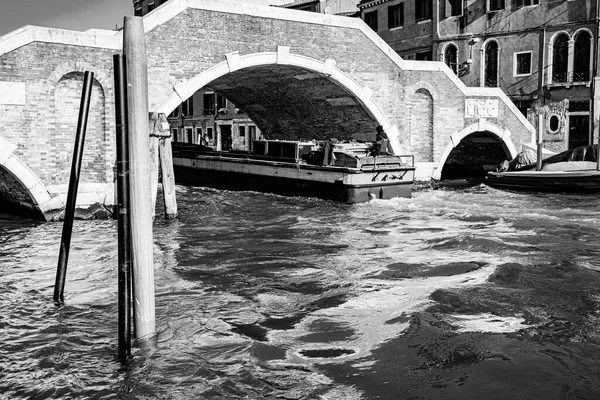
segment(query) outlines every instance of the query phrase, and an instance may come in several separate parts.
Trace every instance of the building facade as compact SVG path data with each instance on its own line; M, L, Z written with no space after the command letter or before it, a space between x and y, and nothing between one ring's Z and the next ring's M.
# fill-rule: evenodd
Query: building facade
M582 145L598 143L598 127L599 95L597 86L598 43L598 6L596 0L361 0L359 6L361 18L389 44L398 54L407 59L444 61L467 86L500 87L542 134L544 147L556 152Z

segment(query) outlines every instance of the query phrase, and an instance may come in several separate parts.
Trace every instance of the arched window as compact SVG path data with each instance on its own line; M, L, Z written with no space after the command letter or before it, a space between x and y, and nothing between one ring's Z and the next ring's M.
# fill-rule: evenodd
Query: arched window
M552 82L567 82L568 74L568 43L569 37L565 34L560 34L555 40L553 45L552 68Z
M458 60L457 55L458 51L456 46L452 44L451 44L446 47L444 54L444 60L445 62L455 74L458 74Z
M586 31L581 31L577 36L575 41L574 48L573 82L582 82L590 80L590 64L591 42L591 35Z
M484 55L485 59L484 66L484 87L498 87L498 43L494 41L490 41L486 46Z

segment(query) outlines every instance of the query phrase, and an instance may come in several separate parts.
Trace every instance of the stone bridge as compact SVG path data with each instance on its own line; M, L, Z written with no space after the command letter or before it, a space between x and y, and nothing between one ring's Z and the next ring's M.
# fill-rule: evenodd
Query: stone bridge
M303 138L372 139L376 125L384 125L396 154L415 154L418 176L439 178L446 163L469 137L477 150L488 142L501 149L501 157L513 157L525 143L533 143L534 129L500 89L465 87L443 62L404 61L360 19L292 10L264 5L262 0L253 0L242 3L231 0L171 0L144 17L147 48L150 111L168 114L201 87L208 87L223 95L244 111L269 138ZM102 206L110 210L115 203L115 131L112 57L122 50L122 32L98 30L81 32L26 26L0 38L0 197L6 203L28 208L47 220L54 218L64 209L84 71L92 71L95 75L78 198L78 207Z

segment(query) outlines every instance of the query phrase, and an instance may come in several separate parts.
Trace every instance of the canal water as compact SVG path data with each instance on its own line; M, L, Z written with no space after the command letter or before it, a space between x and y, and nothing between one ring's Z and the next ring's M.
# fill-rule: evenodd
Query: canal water
M52 298L62 223L44 223L0 214L0 399L580 399L600 399L600 198L595 195L565 195L504 192L481 185L465 189L417 189L411 199L376 200L367 204L347 205L323 200L177 186L180 219L168 221L158 217L154 225L158 348L148 355L137 352L125 368L117 360L117 228L114 220L75 221L63 307L54 306Z

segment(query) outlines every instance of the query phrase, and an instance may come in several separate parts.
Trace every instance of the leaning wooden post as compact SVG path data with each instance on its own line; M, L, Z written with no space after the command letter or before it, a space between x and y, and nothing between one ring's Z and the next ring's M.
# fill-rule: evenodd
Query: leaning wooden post
M165 211L165 217L168 219L176 218L178 213L177 209L175 183L171 141L171 134L168 121L166 115L163 113L159 113L158 116L157 126L159 127L160 137L159 145L160 167L162 179L163 196Z
M126 16L124 20L124 28L123 50L127 65L126 71L127 85L128 118L130 169L130 210L131 216L133 291L135 336L139 343L152 345L156 337L153 256L152 216L150 186L150 163L148 125L148 84L146 50L143 22L142 17Z
M64 221L59 252L59 257L55 282L54 295L55 302L59 303L63 303L64 299L64 291L71 238L73 222L75 212L77 193L84 147L85 138L94 74L87 70L84 74L84 79L77 127L75 141L67 198Z
M151 178L152 213L154 219L156 211L156 203L159 172L159 136L154 133L157 129L158 117L157 113L153 112L149 114L149 137L150 149L151 173L150 180Z

